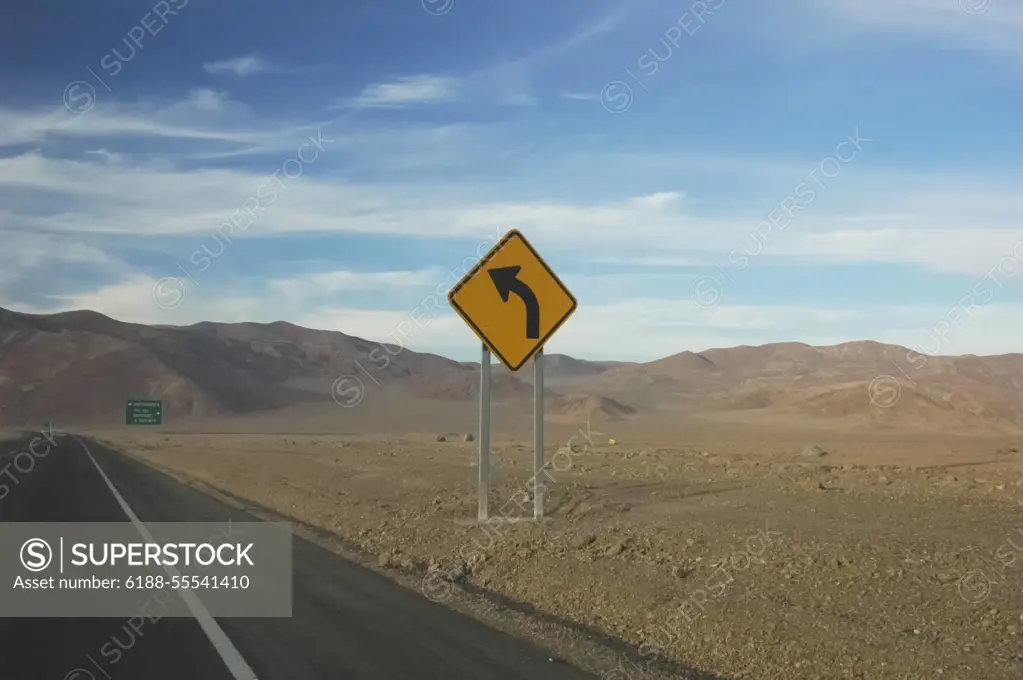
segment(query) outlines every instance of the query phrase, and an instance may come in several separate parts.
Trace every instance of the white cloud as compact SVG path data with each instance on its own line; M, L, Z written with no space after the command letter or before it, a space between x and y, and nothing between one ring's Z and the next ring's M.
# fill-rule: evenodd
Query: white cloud
M187 325L203 320L230 322L254 321L270 322L287 318L287 310L277 306L268 308L264 299L258 296L248 297L202 296L186 293L179 307L168 309L168 302L177 299L166 293L159 298L164 307L157 304L157 295L153 292L158 280L136 272L117 283L86 291L54 297L49 305L15 305L18 311L41 314L67 310L89 309L122 321L149 324ZM273 311L283 315L274 317ZM196 312L201 312L202 316L196 316Z
M318 231L438 237L470 237L490 231L495 225L528 228L544 240L557 244L585 242L599 247L643 237L660 238L669 233L678 235L697 226L691 218L664 209L662 197L646 201L583 205L552 203L453 203L412 190L403 191L398 187L377 187L348 184L336 179L316 179L309 177L278 182L265 173L218 170L171 171L141 167L110 166L67 160L56 160L34 153L0 160L0 187L42 188L65 195L77 205L47 217L24 217L29 222L63 231L149 235L206 234L215 229L264 183L278 189L280 200L258 216L258 234Z
M587 19L564 37L541 46L515 58L502 60L484 67L464 77L461 86L467 97L475 101L494 102L500 105L511 107L537 107L541 102L535 91L533 80L536 74L560 58L603 37L613 33L629 15L633 13L641 3L631 1L617 3L617 6L597 17ZM572 99L582 99L583 95L564 93L562 97Z
M445 273L442 268L433 267L415 270L373 271L338 270L320 273L302 275L269 282L268 287L272 294L287 296L307 296L313 293L328 294L343 292L362 291L376 292L387 289L419 288L428 287L443 279Z
M146 165L112 164L48 158L38 152L0 159L0 190L44 190L59 198L59 210L42 205L30 214L12 214L22 227L68 234L194 235L207 238L263 186L275 190L276 199L261 201L255 223L245 230L245 238L284 233L322 232L445 238L477 238L499 229L522 228L543 250L583 251L587 260L600 258L686 260L723 264L731 251L761 258L784 257L842 262L893 262L981 275L1012 253L1021 236L1016 216L1023 213L1023 201L1013 189L970 187L933 181L931 192L874 189L871 193L857 191L861 211L837 215L818 204L810 207L785 229L758 235L753 231L766 216L750 209L744 217L699 214L680 191L666 191L619 201L475 201L455 186L432 186L428 192L414 186L359 184L328 176L315 176L316 164L305 166L302 176L294 180L270 174L223 169L176 170ZM322 155L328 159L336 147L326 144ZM296 146L280 160L295 155Z
M990 354L1019 353L1020 349L1019 337L1023 337L1023 305L1003 303L997 301L967 310L966 306L957 306L958 300L944 307L915 308L909 316L912 323L898 322L886 328L877 329L873 339L899 345L933 355Z
M875 30L893 30L908 34L938 36L965 45L997 52L1023 55L1023 47L1019 41L1023 36L1023 7L1017 3L998 0L887 0L814 0L813 7L826 9L837 13L844 19ZM968 12L963 7L975 7L978 11Z
M400 78L390 82L377 83L366 87L359 95L344 102L342 106L357 109L390 108L401 108L424 104L436 104L454 100L458 94L458 81L450 77L431 75L419 75Z
M215 75L231 74L240 77L245 77L271 70L270 64L254 55L242 56L203 63L203 68L208 72Z
M599 101L599 94L593 93L577 92L568 91L560 93L561 98L570 100L581 101Z
M675 191L671 192L661 192L645 196L638 197L634 199L634 203L638 206L642 208L660 209L675 206L679 206L682 199L682 193Z
M226 93L219 92L206 88L199 88L191 90L185 104L194 108L199 111L212 112L218 112L223 111L229 100Z
M99 149L89 150L85 151L85 154L89 156L95 156L103 160L108 163L121 163L124 157L120 154L111 152L103 147Z
M84 113L74 114L62 106L22 110L0 107L0 146L30 144L44 144L65 139L90 140L151 138L158 140L177 140L198 143L233 145L242 148L276 149L289 146L324 123L268 124L253 117L245 105L232 100L223 93L204 88L190 90L185 98L160 105L142 102L131 104L101 101L92 109Z
M481 73L476 74L470 81L477 97L481 99L494 99L499 105L517 107L531 107L539 105L539 100L535 93L531 80L531 75L527 66L519 62L510 62L496 65L487 69Z
M548 44L510 63L526 67L542 67L550 61L580 48L603 36L611 34L635 11L643 4L634 0L620 3L611 11L586 22L564 38Z
M869 230L844 229L825 233L797 235L789 239L778 238L776 245L768 245L766 249L775 255L800 257L804 260L839 262L898 262L919 265L935 271L963 273L982 276L1001 265L1005 270L1016 272L1023 261L1023 231L1017 228L992 229L952 227L950 220L933 229L892 227ZM756 251L752 241L746 245L751 253Z
M7 220L3 218L0 222L0 238L5 246L0 249L0 283L17 279L25 272L45 266L51 266L59 270L60 266L68 263L93 265L104 269L107 273L118 274L127 271L123 263L96 247L83 243L72 234L60 235L18 231L8 228Z

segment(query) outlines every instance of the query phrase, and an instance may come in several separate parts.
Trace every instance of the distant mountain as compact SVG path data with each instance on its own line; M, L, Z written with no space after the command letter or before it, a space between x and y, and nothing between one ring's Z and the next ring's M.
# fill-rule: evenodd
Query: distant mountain
M796 415L811 419L842 420L871 427L956 430L1014 432L1023 427L1023 354L980 357L972 355L959 357L924 356L900 346L861 341L817 348L797 342L707 350L694 355L686 353L633 367L633 372L665 378L686 395L693 408L700 411L757 412Z
M330 402L333 381L347 374L415 397L457 401L478 398L479 364L456 362L443 357L361 339L338 332L307 329L288 323L203 323L182 327L123 323L89 310L47 315L31 315L0 309L0 425L31 423L57 416L64 422L123 423L125 400L129 397L162 398L167 418L177 421L228 416L275 410L306 403ZM492 390L494 401L530 402L533 388L513 376L496 377Z
M373 342L338 332L307 329L288 323L200 323L185 327L126 324L88 310L33 316L0 309L0 426L33 423L53 417L65 422L120 424L126 397L162 398L169 418L176 422L274 411L304 404L331 403L333 383L341 376L353 376L380 390L424 401L473 402L479 396L479 365ZM682 352L650 362L587 361L560 354L545 355L545 401L551 417L624 419L659 411L666 418L706 414L716 418L779 417L841 422L868 427L1011 431L1023 430L1023 355L926 357L897 346L865 341L822 347L788 343ZM527 410L533 401L532 370L511 373L495 364L492 394L494 401ZM401 407L386 398L381 402L400 416Z

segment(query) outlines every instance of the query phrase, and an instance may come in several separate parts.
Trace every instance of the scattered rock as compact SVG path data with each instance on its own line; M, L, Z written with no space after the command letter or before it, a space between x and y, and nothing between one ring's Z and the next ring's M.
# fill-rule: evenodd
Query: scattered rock
M472 573L472 567L466 563L462 563L450 576L451 580L456 583L464 583Z
M377 559L377 565L381 568L387 568L395 566L395 560L392 554L388 552L384 552L379 555Z
M672 568L671 573L673 577L683 579L689 576L694 570L690 568L681 565L677 565Z
M615 556L619 555L625 551L625 546L621 543L617 543L610 546L604 551L607 556Z
M445 436L441 435L438 435L436 439L437 442L445 442L447 441Z
M827 455L827 451L819 446L815 445L811 445L803 449L802 454L805 457L822 457Z
M571 542L571 546L575 549L581 549L590 545L595 542L596 538L595 536L591 534L584 535L575 537Z
M468 442L472 442L476 439L472 433L466 433L463 437L463 441Z

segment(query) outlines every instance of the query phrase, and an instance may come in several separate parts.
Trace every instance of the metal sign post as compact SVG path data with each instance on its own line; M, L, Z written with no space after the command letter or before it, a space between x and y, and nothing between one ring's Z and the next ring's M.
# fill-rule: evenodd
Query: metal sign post
M544 468L543 432L544 420L543 352L542 348L534 356L534 482L533 486L534 506L534 520L541 520L544 515L544 495L545 487L541 479Z
M479 444L479 454L478 465L479 469L478 496L478 519L482 522L489 520L490 464L490 436L491 432L490 413L491 400L490 396L491 380L491 353L487 345L482 345L481 370Z
M543 346L576 310L578 301L519 230L512 229L448 292L448 302L482 342L480 408L478 517L481 522L489 520L490 461L491 353L512 372L518 372L530 359L534 359L534 519L543 519L545 488L540 481L544 471L543 429L544 423Z

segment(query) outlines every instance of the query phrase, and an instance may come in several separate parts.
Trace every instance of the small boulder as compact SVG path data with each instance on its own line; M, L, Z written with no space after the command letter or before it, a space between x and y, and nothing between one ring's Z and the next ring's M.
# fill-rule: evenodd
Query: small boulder
M466 433L463 437L463 441L467 442L471 442L475 441L475 436L471 433Z
M577 536L570 542L573 549L582 549L590 545L595 542L596 538L594 535L587 534L585 535Z
M809 457L813 458L820 457L827 455L827 451L820 447L816 445L811 445L803 449L802 454L805 457Z
M605 551L605 555L610 556L617 556L623 553L626 549L623 543L616 543L609 546Z
M436 437L436 441L439 442L445 442L447 441L445 436L441 435L439 435Z
M694 570L685 566L681 565L672 566L671 573L673 577L683 579L688 577Z

